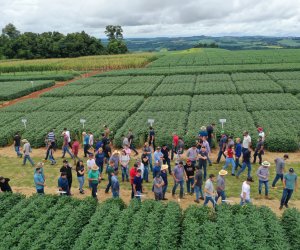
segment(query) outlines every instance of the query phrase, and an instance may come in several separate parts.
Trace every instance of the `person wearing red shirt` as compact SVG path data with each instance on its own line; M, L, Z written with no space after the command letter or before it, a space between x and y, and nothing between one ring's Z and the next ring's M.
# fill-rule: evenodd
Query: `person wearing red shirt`
M224 164L223 168L225 171L230 163L232 166L232 176L235 176L235 171L236 165L234 159L234 154L235 156L234 148L233 150L234 145L230 145L226 151L225 152L226 157L225 166Z
M174 158L174 153L177 154L177 149L178 145L179 137L176 133L173 133L172 148L171 156L171 160L175 159Z
M134 179L137 173L138 165L136 162L132 168L131 168L129 173L130 177L130 182L132 189L131 198L133 199L135 196L133 187Z
M77 139L75 139L73 144L72 147L72 151L75 157L78 158L79 146L80 145Z

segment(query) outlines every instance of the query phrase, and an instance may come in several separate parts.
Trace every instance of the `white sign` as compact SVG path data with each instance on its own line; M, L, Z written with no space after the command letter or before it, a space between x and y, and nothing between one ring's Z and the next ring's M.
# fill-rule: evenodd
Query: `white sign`
M83 126L84 129L84 125L86 121L85 119L80 119L80 122Z
M24 125L24 126L26 130L26 127L27 119L24 118L21 120Z
M219 121L222 125L222 130L224 126L224 123L226 123L226 119L219 119Z
M152 126L155 120L153 119L148 119L148 124L149 122L150 126Z
M33 81L30 82L32 86L33 87L34 82Z

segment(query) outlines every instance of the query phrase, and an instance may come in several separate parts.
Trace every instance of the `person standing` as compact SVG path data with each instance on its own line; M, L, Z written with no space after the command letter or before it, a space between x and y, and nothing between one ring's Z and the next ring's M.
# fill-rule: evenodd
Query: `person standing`
M246 168L247 166L248 170L248 177L251 177L251 163L250 158L251 160L251 153L247 148L243 153L243 158L242 167L237 173L236 177L239 178L239 176Z
M90 172L89 170L88 177L89 181L91 185L92 191L92 197L96 199L97 200L98 200L97 195L97 190L100 179L100 177L99 168L95 165L93 166L92 167Z
M171 135L173 136L172 141L172 147L171 156L171 160L175 159L174 158L174 154L177 154L178 146L179 138L178 136L175 132Z
M225 187L225 176L229 173L225 170L221 170L220 172L219 170L219 174L217 178L217 196L215 198L216 204L219 198L220 196L222 200L222 203L226 203L225 200L226 200Z
M22 158L23 154L20 151L21 141L21 137L19 133L20 132L16 132L16 133L13 139L14 141L14 147L16 154L17 152L17 157L18 157Z
M134 179L137 174L137 170L138 166L136 162L134 165L130 170L130 181L132 189L131 195L131 199L132 199L136 196L134 196L135 194L133 186L134 182Z
M111 188L111 181L112 173L116 172L115 171L115 167L114 165L115 163L112 159L111 161L110 159L109 164L107 168L108 182L107 186L105 190L105 193L108 193L110 188Z
M183 199L184 191L184 179L187 179L186 175L184 170L183 163L181 160L178 165L176 165L172 173L174 180L174 185L172 191L172 195L174 198L176 190L178 186L179 184L180 186L180 196L179 194L180 199Z
M207 160L209 164L209 166L212 166L212 163L209 156L210 156L211 152L211 149L209 144L207 140L207 137L203 137L202 140L202 146L205 146L207 153Z
M226 149L227 136L226 135L224 131L221 131L221 138L219 142L219 150L217 159L216 164L219 164L222 156L222 154L225 158L226 160L226 155L224 153Z
M129 129L128 136L127 136L130 149L135 152L135 156L139 155L138 154L138 153L134 145L134 137L133 133L131 129Z
M178 161L182 160L182 155L184 152L184 142L182 138L180 136L179 138L177 148L177 159Z
M49 156L50 151L52 150L56 151L57 147L56 143L56 139L55 134L53 129L51 129L47 135L46 139L47 143L47 148L45 160L47 160Z
M120 158L120 152L116 150L116 151L113 152L109 160L110 161L114 161L114 171L117 172L118 172L119 168L118 170L119 166Z
M241 140L240 138L236 138L235 156L235 160L236 170L239 167L243 167L241 166L239 161L242 154L242 149Z
M94 144L94 136L92 132L90 131L88 132L89 138L89 148L93 148Z
M121 151L120 162L122 174L122 182L126 181L125 180L125 178L128 183L129 179L128 172L130 157L129 159L129 156L127 155L125 150L123 150Z
M205 146L201 146L201 148L198 155L198 168L202 170L203 168L204 172L204 179L206 179L207 173L207 160L208 154L206 150Z
M112 143L111 142L107 143L104 147L104 149L105 163L107 163L108 165L109 161L109 160L112 155L112 148L111 150Z
M144 171L144 166L140 159L137 159L136 162L138 166L138 169L142 170L141 171L141 177L143 181Z
M149 132L149 146L152 146L153 150L154 149L156 148L155 143L155 132L153 127L151 126L150 125Z
M194 187L193 189L194 183L195 167L188 158L184 167L185 172L186 176L186 182L187 190L188 194L193 195L194 193Z
M161 148L159 146L155 149L157 150L154 152L154 161L155 163L159 162L159 166L163 165L162 164L163 159L163 155L161 151Z
M163 196L162 200L168 200L165 196L167 190L168 184L168 179L167 172L168 166L166 165L162 165L161 170L161 176L164 182L164 184L162 188L162 192Z
M27 159L31 164L33 167L34 165L34 163L30 156L30 154L32 151L31 146L27 139L23 139L22 142L24 144L23 147L24 158L23 159L23 166L25 166Z
M258 135L262 137L262 141L266 140L265 139L265 132L264 132L262 127L258 127L257 129L258 133Z
M235 153L233 147L233 145L230 145L225 152L226 158L225 165L223 166L223 170L226 170L229 164L233 165L232 166L232 174L230 175L235 176L235 166L236 168L234 158Z
M281 210L283 207L284 205L287 209L288 207L288 203L290 199L292 196L293 192L297 190L297 176L294 172L294 168L290 168L288 173L285 174L283 180L283 185L284 187L279 209Z
M269 188L268 184L269 178L269 171L270 163L266 161L264 161L258 169L257 171L257 175L259 179L259 195L261 195L262 191L262 185L266 186L265 187L265 198L268 198L268 192Z
M243 182L242 187L241 198L240 205L243 206L243 205L251 203L250 194L250 184L255 181L253 181L253 178L248 176L246 181Z
M64 132L63 137L63 146L62 150L63 150L62 158L65 158L65 154L68 153L72 159L74 158L73 154L70 152L69 147L69 139L68 135Z
M133 187L134 197L135 197L140 200L141 200L141 195L143 191L142 182L141 174L141 170L139 169L138 168L136 175L133 180Z
M161 176L159 175L161 174L157 174L154 179L153 182L153 187L154 197L156 201L162 200L163 198L163 190L164 182Z
M82 132L83 141L84 151L84 157L88 157L86 156L89 155L89 151L88 151L90 147L89 142L89 136L86 132Z
M60 170L61 173L66 173L66 177L68 182L68 189L71 196L72 179L72 168L69 164L67 160L64 160L63 163L63 165Z
M40 194L44 194L45 180L40 167L37 167L35 170L34 177L34 181L36 188L37 193Z
M70 193L68 181L67 177L67 173L63 172L61 172L61 175L58 180L58 186L60 193L61 191L60 195L66 195L68 196L72 195Z
M112 187L111 185L112 191L112 197L115 198L119 198L119 193L120 189L119 182L117 177L116 172L111 173L112 176L111 179Z
M122 135L122 139L123 137L122 143L122 147L126 146L124 145L129 145L129 141L127 137L123 134Z
M251 138L248 131L244 131L243 136L244 136L242 144L242 152L244 153L245 150L247 150L251 151Z
M72 148L71 141L71 136L70 131L66 128L64 128L63 133L65 133L68 137L68 143L70 148Z
M10 179L9 178L5 178L2 176L0 176L0 188L1 192L12 192L12 190L9 184Z
M100 147L96 153L95 158L95 162L99 169L100 176L102 179L103 168L104 164L104 160L105 156L103 152L103 149Z
M277 158L275 159L276 169L276 175L274 179L272 184L272 188L276 188L275 186L278 180L279 180L280 178L283 183L284 169L285 165L285 161L289 158L288 154L284 154L283 158Z
M170 151L168 147L166 146L168 145L163 145L162 149L161 150L162 156L163 154L163 160L162 158L163 164L167 164L168 165L168 169L170 175L172 171L171 170L171 161L169 157Z
M147 154L147 150L146 152L145 150L141 156L142 164L144 165L144 169L143 180L145 180L148 184L149 180L149 159Z
M195 198L194 202L199 203L200 203L199 199L204 200L203 196L202 187L203 183L203 179L202 170L198 168L196 170L195 181L193 186L196 196L196 200Z
M82 159L81 161L80 159L77 163L76 167L77 177L79 184L79 188L80 194L84 194L83 185L84 187L84 183L85 177L84 179L85 169L83 163Z
M262 156L264 153L264 142L261 136L260 135L255 149L255 151L253 157L254 157L253 162L254 165L256 162L256 157L258 156L260 166L262 163Z
M72 147L72 152L75 158L78 159L79 148L80 146L79 142L76 138L73 143L71 149Z
M214 138L214 131L215 125L213 122L212 124L206 127L207 135L208 133L207 140L211 149L212 146L212 141Z
M153 167L152 158L152 150L148 143L149 142L145 142L143 149L143 150L147 155L149 159L149 164L151 172L152 172Z
M89 159L87 161L87 166L88 172L96 163L96 162L94 158L94 154L89 154Z
M210 174L208 179L207 180L205 184L204 193L205 191L205 197L204 206L208 206L207 205L209 201L213 204L214 209L216 205L215 196L215 192L213 183L215 180L215 176L214 174Z
M186 153L187 159L189 159L191 161L192 165L194 165L195 167L196 163L198 154L198 150L196 145L194 144L192 147L187 150L187 155Z
M199 139L203 140L202 139L203 137L207 137L208 135L207 131L205 126L202 126L200 129L199 133L198 134Z
M155 165L153 169L153 178L155 178L155 176L161 172L161 166L159 161L155 162Z

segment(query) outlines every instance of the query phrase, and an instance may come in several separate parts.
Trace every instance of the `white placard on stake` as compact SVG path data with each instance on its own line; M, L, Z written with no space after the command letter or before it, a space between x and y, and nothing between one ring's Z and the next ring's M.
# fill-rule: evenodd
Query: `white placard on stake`
M21 120L24 125L24 126L26 130L26 126L27 120L28 119L25 118L21 119Z
M152 126L155 120L153 119L148 119L148 124L149 122L150 126Z
M84 128L84 127L86 120L84 119L80 119L80 122L83 126L83 130Z
M219 119L219 121L222 125L222 130L224 127L224 123L226 123L226 119Z

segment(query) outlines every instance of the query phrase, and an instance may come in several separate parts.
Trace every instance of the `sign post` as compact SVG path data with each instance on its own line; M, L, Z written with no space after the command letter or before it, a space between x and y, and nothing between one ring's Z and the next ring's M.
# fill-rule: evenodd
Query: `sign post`
M24 125L24 126L26 130L26 126L27 120L28 119L24 118L21 120Z
M34 83L33 81L29 82L31 83L33 89Z
M83 126L83 130L84 128L84 127L86 120L84 119L80 119L80 122Z
M224 123L226 123L226 119L219 119L219 121L222 125L222 130L224 127Z
M153 119L148 119L148 123L150 124L151 128L155 120Z

